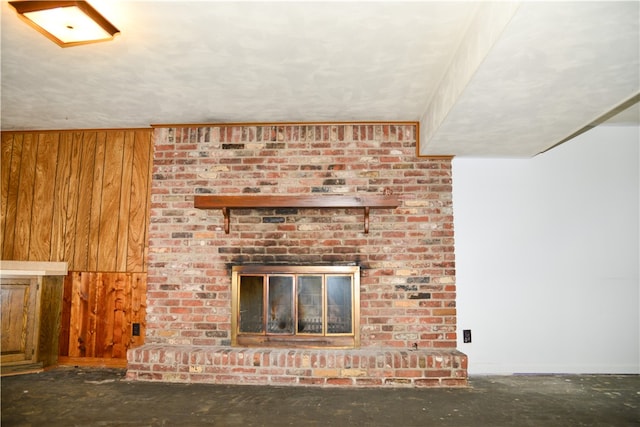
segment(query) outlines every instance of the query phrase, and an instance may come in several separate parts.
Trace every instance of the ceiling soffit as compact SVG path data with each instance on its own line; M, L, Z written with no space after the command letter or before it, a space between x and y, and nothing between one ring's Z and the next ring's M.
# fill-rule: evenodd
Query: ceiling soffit
M530 157L542 152L564 140L631 99L640 92L639 3L633 2L615 3L589 2L525 2L520 4L486 3L479 10L451 66L421 120L420 155L443 155L501 157Z

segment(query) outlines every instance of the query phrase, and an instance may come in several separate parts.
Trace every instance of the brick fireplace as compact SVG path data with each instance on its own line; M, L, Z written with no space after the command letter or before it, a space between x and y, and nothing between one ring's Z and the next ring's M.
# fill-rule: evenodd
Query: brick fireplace
M461 386L467 385L467 357L456 349L456 289L450 158L431 159L416 157L416 125L411 123L383 123L373 124L287 125L205 125L194 127L156 127L149 250L146 345L128 351L128 378L133 380L241 384L392 387ZM232 330L238 319L232 319L232 268L245 265L276 266L358 266L357 297L357 338L348 345L327 345L294 341L289 345L271 345L269 339L254 339L239 345ZM320 202L297 206L295 200L333 200L337 198L394 197L397 207L325 206ZM195 207L194 200L203 196L238 196L230 199L250 202L234 209ZM254 196L286 196L292 206L251 205Z

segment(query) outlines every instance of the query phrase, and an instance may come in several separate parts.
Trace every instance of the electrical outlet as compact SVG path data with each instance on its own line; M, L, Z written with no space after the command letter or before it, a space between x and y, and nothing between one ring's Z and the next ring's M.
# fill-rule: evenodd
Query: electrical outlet
M471 343L472 341L471 335L471 331L470 329L466 329L464 330L463 331L463 342L466 343Z
M132 336L140 336L140 323L133 323L132 326Z

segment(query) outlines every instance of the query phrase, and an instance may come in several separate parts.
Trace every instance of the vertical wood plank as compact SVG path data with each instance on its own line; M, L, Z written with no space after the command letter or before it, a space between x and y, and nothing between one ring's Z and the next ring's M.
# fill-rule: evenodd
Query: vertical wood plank
M93 292L97 278L97 273L87 272L82 274L82 296L80 300L81 305L79 318L77 320L80 326L80 331L78 343L81 357L91 357L93 353L91 345L92 333L92 319L91 313L93 306Z
M99 304L100 289L102 288L104 279L102 273L95 273L91 272L89 275L91 279L88 291L88 304L86 318L85 343L86 350L85 357L95 357L96 343L96 332L98 325L97 308Z
M110 286L110 278L108 273L97 273L100 279L96 284L95 293L95 298L92 304L92 310L95 316L95 325L93 337L93 341L91 345L93 349L91 353L93 357L105 357L103 341L106 330L107 314L106 300L108 293L108 289Z
M147 188L144 194L145 206L145 211L144 216L145 220L143 228L144 232L142 254L142 269L139 271L147 271L147 261L149 253L149 222L151 218L151 178L153 175L153 133L150 131L147 141L149 147L147 153Z
M125 304L125 327L126 327L123 331L123 342L125 347L124 352L124 356L126 359L127 350L132 347L133 339L132 341L133 329L132 331L134 320L133 303L134 281L134 273L127 273L127 284L126 292L127 298Z
M68 269L71 271L78 271L83 270L83 267L75 262L75 254L76 244L79 238L77 230L78 216L81 188L81 176L83 153L83 134L79 132L74 132L71 137L72 141L71 152L69 161L71 173L69 179L69 191L67 197L64 236L64 256L63 260L68 262Z
M55 365L58 359L58 341L61 324L61 316L63 296L63 284L64 278L59 276L48 276L43 278L42 282L40 312L39 340L38 341L38 361L43 363L43 367Z
M97 258L96 269L107 272L115 272L117 266L119 213L120 209L124 140L124 132L118 131L106 132L104 156L104 169L103 173L101 201L99 215L99 221L96 257Z
M10 186L8 190L7 200L6 219L4 234L4 239L2 259L9 260L14 259L15 235L17 223L17 210L20 179L20 171L21 167L24 137L24 133L19 133L14 136L10 169Z
M59 146L57 156L57 165L53 195L51 242L51 249L50 260L55 262L66 261L65 254L65 247L66 219L69 211L68 200L72 174L71 165L73 142L73 134L70 132L62 132L59 136Z
M35 167L37 159L37 141L32 133L25 133L23 141L22 159L19 176L19 181L15 233L13 253L12 259L17 260L28 260L29 253L31 222L33 202L35 175Z
M82 157L80 161L80 176L78 188L78 203L76 213L75 231L74 236L75 241L74 256L74 269L80 271L89 271L89 248L90 234L91 210L93 191L94 175L96 152L96 132L85 132L83 135L83 144Z
M84 332L86 329L86 325L84 321L84 314L86 310L90 277L90 273L78 273L73 273L72 297L70 315L70 329L68 355L71 357L84 357L86 353Z
M15 198L10 198L11 190L15 186L14 175L11 173L13 160L14 134L10 133L2 133L0 153L0 186L1 190L0 209L0 258L4 259L4 253L5 244L8 228L13 229L15 222ZM10 200L13 204L12 208L9 207ZM12 214L12 219L7 217ZM10 237L13 238L13 232Z
M127 275L123 272L114 274L115 281L114 318L112 330L113 332L113 341L112 358L126 358L126 338L124 332L127 328L125 309L126 302L129 296L126 291L127 287Z
M131 336L130 341L130 348L137 347L143 345L145 341L146 321L146 302L147 280L147 273L132 273L131 278L131 295L130 299L131 303L131 324L136 323L140 324L140 336Z
M150 187L153 149L150 132L136 131L135 136L135 142L133 156L131 188L131 201L129 207L129 218L127 267L126 271L135 272L146 271L146 257L147 233L150 210Z
M96 132L96 149L93 173L92 198L90 207L88 247L88 263L87 270L92 271L99 271L98 258L98 251L101 244L99 237L100 237L101 209L105 160L106 136L105 132Z
M29 261L50 261L53 212L53 198L55 186L59 134L54 132L37 133L37 149L33 195L33 211L31 217L30 230Z
M80 274L77 272L70 272L64 279L63 288L63 297L61 318L60 323L61 322L59 340L59 356L69 356L69 346L71 331L71 311L73 295L74 278Z
M126 359L126 353L131 345L133 317L132 305L133 299L133 273L121 274L125 280L124 299L122 330L121 342L122 342L122 353Z
M129 222L132 193L131 189L132 183L133 154L135 139L135 132L129 131L124 134L124 140L120 189L120 201L118 215L118 226L116 271L122 272L127 271L128 245Z
M95 357L101 357L108 358L112 357L113 335L113 326L115 291L115 278L113 273L101 273L102 279L100 297L98 304L98 312L99 324L96 333L96 346Z

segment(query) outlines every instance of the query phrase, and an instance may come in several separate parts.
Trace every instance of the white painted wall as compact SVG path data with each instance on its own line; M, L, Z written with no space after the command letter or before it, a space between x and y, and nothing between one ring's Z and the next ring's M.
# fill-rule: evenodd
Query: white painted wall
M640 126L600 126L548 152L529 159L479 159L457 158L453 160L453 191L457 270L458 348L469 356L469 374L550 373L640 373L639 212ZM462 343L462 329L472 329L472 343Z

